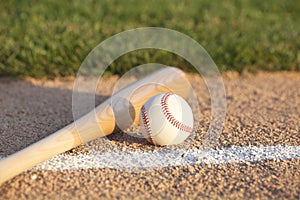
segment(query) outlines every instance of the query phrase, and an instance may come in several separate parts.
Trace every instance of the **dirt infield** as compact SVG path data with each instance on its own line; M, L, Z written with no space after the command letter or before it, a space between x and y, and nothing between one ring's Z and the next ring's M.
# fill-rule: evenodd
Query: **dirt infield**
M296 158L288 159L259 160L255 162L243 161L235 163L207 164L208 163L150 169L145 171L128 171L104 168L84 169L44 170L38 169L23 173L0 186L0 199L93 199L97 198L146 199L154 198L175 199L248 198L279 198L300 199L300 160ZM217 148L221 149L234 146L242 147L255 146L300 146L300 73L292 72L268 73L262 72L255 75L246 75L240 76L234 73L227 73L223 77L227 95L227 113L225 125L219 140ZM73 80L39 81L35 80L19 81L4 78L0 80L0 156L4 157L17 151L39 140L63 127L72 121L72 88ZM201 148L201 139L209 126L210 118L210 97L202 79L197 76L189 75L192 84L198 96L201 115L198 133L189 148ZM110 145L119 147L125 151L136 149L142 152L146 149L150 150L160 148L149 145L145 140L133 138L126 134L114 133L106 139ZM101 102L111 94L111 89L118 78L113 77L105 79L101 92L97 97L97 103ZM82 145L63 155L77 155L84 154L89 149ZM87 145L93 146L97 145L97 151L106 151L100 140Z

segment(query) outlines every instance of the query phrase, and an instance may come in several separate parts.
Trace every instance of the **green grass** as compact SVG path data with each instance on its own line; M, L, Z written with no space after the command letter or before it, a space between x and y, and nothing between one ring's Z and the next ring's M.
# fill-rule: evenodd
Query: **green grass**
M164 27L176 30L186 34L197 40L209 53L221 71L234 70L240 72L247 71L268 70L272 71L281 70L300 70L300 1L264 0L224 1L220 0L184 1L177 0L173 1L123 1L109 0L95 1L89 0L85 1L49 0L40 1L34 0L11 1L0 1L0 76L17 76L24 77L28 76L52 78L58 76L70 76L74 75L85 57L95 46L105 39L119 32L133 28L149 26ZM110 67L108 73L119 74L134 66L149 62L158 62L168 65L179 66L185 69L190 65L178 56L166 52L150 50L142 50L133 52L118 59Z

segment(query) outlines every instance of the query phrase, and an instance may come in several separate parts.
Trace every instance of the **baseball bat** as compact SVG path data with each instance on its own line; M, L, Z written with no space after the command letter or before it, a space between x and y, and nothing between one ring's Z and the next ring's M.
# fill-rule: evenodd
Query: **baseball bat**
M42 162L49 159L54 156L69 150L91 140L111 134L115 130L116 124L116 111L132 109L133 111L133 122L138 123L140 109L145 102L151 97L157 94L167 92L173 92L185 98L187 98L190 92L191 87L183 71L172 67L166 67L155 72L132 84L122 89L114 95L122 98L121 103L117 103L112 106L111 103L111 97L96 107L94 112L91 112L67 126L47 137L31 145L20 151L0 160L0 185L8 180ZM124 99L129 103L124 104ZM113 108L115 106L120 106L117 109ZM95 113L97 117L95 121Z

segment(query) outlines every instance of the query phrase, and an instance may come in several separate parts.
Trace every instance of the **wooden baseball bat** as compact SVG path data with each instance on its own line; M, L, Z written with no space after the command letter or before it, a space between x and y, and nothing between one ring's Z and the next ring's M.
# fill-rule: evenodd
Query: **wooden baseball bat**
M96 138L105 136L110 134L114 131L116 124L116 111L132 109L133 111L133 122L138 123L140 108L150 97L160 93L171 92L178 94L185 98L188 97L191 87L184 73L179 69L171 67L167 67L159 70L136 82L119 91L115 96L117 96L121 99L119 104L117 103L112 106L111 103L111 97L95 108L95 112L91 112L69 125L47 137L35 143L20 151L0 160L0 185L6 181L42 162L54 156L64 152ZM124 99L129 102L124 105ZM115 106L120 107L116 109L112 107ZM95 121L95 113L97 117Z

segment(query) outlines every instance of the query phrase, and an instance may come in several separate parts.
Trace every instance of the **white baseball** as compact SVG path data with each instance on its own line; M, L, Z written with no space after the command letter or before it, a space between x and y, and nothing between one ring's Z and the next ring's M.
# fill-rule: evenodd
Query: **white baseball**
M184 99L178 95L170 93L162 93L164 94L159 94L152 97L143 105L141 109L140 120L140 124L142 133L145 138L152 144L161 146L165 145L178 144L184 142L189 136L193 130L193 124L194 122L192 110L188 103Z

